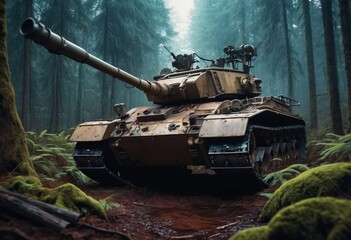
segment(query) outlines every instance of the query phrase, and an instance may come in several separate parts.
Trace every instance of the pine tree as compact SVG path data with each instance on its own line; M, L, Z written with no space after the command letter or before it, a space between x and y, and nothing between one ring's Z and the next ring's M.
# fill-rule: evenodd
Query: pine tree
M330 108L332 119L332 131L337 134L343 134L342 116L341 113L339 92L338 85L339 81L337 69L337 65L335 43L333 26L332 17L332 8L331 1L327 0L321 0L322 12L325 46L326 51L327 73L328 82L330 101Z
M347 87L348 89L348 132L351 132L351 37L350 33L351 31L351 27L350 6L349 1L341 0L339 0L340 16L341 29L342 33L344 51L345 65L346 76L348 85Z
M318 127L317 103L316 90L316 83L315 74L314 61L313 50L312 35L311 22L309 2L308 0L302 0L303 13L304 19L305 36L306 52L306 56L308 72L308 80L310 100L310 128L315 131Z

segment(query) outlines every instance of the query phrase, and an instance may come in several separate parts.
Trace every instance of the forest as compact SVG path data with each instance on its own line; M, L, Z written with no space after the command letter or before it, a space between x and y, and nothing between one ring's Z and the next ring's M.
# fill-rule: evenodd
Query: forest
M120 1L108 0L0 0L0 235L7 239L87 239L226 239L234 240L255 239L350 239L351 231L351 171L351 25L349 0L235 0L227 1L193 0L179 6L181 0ZM234 65L241 61L243 70L221 68L220 61L208 68L205 62L194 62L194 69L187 68L189 62L173 62L193 55L206 60L228 57L228 49L234 49L229 62ZM111 77L88 66L93 55L121 68ZM114 78L123 78L124 70L134 75L136 88ZM164 106L153 106L142 91L153 94L158 103L166 102ZM161 73L167 73L162 79L152 84L139 79L158 80ZM35 42L41 42L49 51L22 37L27 35ZM278 96L282 94L287 97L250 98L260 94L262 85L262 96ZM58 54L66 55L87 64L78 63ZM21 25L28 16L43 23L47 29L31 18ZM73 128L81 122L99 120L79 125L72 134ZM77 52L66 54L65 50L74 48ZM181 73L168 74L172 67ZM161 81L175 83L175 85L169 87ZM129 113L118 103L126 103ZM298 107L289 104L299 100ZM26 26L35 30L26 32ZM83 47L77 49L71 42ZM231 45L241 48L224 47ZM227 88L236 92L226 92Z
M258 50L258 56L251 73L263 80L263 95L285 95L299 101L301 106L293 108L295 112L303 116L309 129L342 133L350 130L350 119L347 115L350 111L350 55L350 10L345 8L345 1L271 0L246 0L224 1L195 0L188 14L189 27L186 32L178 32L172 25L172 11L165 1L159 0L148 1L74 0L61 1L57 0L38 1L34 0L16 0L8 2L8 42L9 62L16 95L16 104L25 129L40 131L46 129L54 133L72 127L83 121L113 118L113 104L123 102L130 108L150 104L142 92L91 68L60 56L54 56L39 46L23 39L19 33L20 24L27 16L32 16L60 35L82 47L94 55L136 76L151 80L163 67L171 67L172 56L162 47L166 46L176 53L196 53L206 58L215 59L223 56L223 47L229 45L253 44Z

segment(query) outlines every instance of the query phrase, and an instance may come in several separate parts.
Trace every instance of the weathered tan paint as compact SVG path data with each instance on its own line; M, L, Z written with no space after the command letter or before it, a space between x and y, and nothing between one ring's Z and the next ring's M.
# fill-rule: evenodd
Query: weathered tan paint
M221 115L217 118L209 118L205 119L201 128L199 135L199 137L203 138L218 137L229 137L244 136L246 132L248 122L248 118L230 118L230 116L225 115Z
M109 138L112 132L115 128L116 126L116 122L114 121L111 122L107 121L99 121L95 122L89 122L81 124L76 128L70 139L70 141L80 142L93 141L101 141L106 139Z

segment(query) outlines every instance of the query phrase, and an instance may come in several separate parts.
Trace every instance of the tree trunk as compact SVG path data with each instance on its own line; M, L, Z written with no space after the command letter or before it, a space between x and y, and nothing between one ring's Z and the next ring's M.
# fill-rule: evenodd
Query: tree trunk
M112 79L111 86L110 103L109 112L109 116L114 116L114 112L113 107L116 103L115 100L116 93L115 92L115 88L117 79ZM117 60L117 54L114 54L112 57L112 63L118 65L116 64Z
M344 52L345 64L345 69L347 81L348 95L348 121L347 132L350 133L351 131L351 34L350 36L351 31L351 27L350 6L349 1L345 0L339 0L340 16L340 20L341 28L343 43Z
M14 90L11 82L8 62L6 38L7 31L6 24L6 0L0 0L0 127L0 174L16 171L22 174L36 175L32 162L29 159L29 154L26 143L25 132L18 115L15 103Z
M59 79L59 70L60 72L59 65L59 59L61 56L54 55L53 66L53 75L52 80L53 84L52 89L52 98L51 110L50 127L50 131L53 132L57 132L59 127L59 101L60 101L58 97Z
M308 77L309 92L310 100L310 126L311 130L316 130L318 127L317 103L316 90L316 84L314 64L313 48L312 37L311 23L310 12L309 0L302 0L303 13L304 17L305 34L306 54L307 63Z
M332 118L332 131L337 134L343 134L342 118L340 106L340 101L338 85L339 80L338 79L338 74L336 64L335 46L334 33L332 19L332 6L330 0L321 0L322 12L323 23L325 43L326 52L327 72L329 90L330 100L330 110Z
M109 111L109 101L108 90L107 77L105 73L102 73L102 89L101 96L102 100L101 105L101 114L102 119L106 119ZM106 60L107 60L107 40L109 36L108 35L108 24L109 18L108 13L109 7L108 0L105 0L105 11L104 26L103 53L103 59Z
M294 97L293 80L292 72L291 55L291 46L289 36L288 22L287 17L287 13L286 4L285 0L282 0L282 7L283 19L284 37L286 45L287 66L288 73L288 96L290 97Z
M246 3L245 5L246 0L242 0L241 3L241 15L242 13L241 18L242 16L241 21L241 31L240 31L242 36L241 37L242 41L241 44L247 44L246 31Z
M52 98L53 104L52 102L51 115L51 127L49 131L56 132L62 129L62 121L63 111L62 104L63 100L62 87L63 85L62 80L63 82L64 61L63 57L55 54L54 58L53 71L54 75L53 78L54 84L52 92L53 93ZM58 6L58 11L60 12L61 18L60 16L61 21L59 25L59 31L58 29L59 34L63 34L65 28L64 24L65 20L64 15L65 7L65 1L57 1L55 5Z
M83 83L84 73L83 64L80 64L79 67L79 78L77 94L77 103L76 120L76 124L77 124L81 123L82 119L81 115L82 105L82 99Z
M29 123L30 101L30 92L31 64L31 49L32 41L28 40L24 40L24 58L23 79L23 84L22 105L22 122L24 129L28 130L29 128ZM33 4L32 0L27 0L25 4L25 10L26 16L32 16L33 14Z

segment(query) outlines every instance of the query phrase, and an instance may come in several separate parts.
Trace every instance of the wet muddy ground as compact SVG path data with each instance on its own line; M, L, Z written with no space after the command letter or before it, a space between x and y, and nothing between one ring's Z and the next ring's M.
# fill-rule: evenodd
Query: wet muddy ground
M0 218L0 234L5 234L4 229L11 228L20 231L25 237L38 239L117 239L115 232L122 233L129 237L123 239L227 239L239 230L261 225L256 221L264 205L268 199L260 195L261 192L249 193L224 192L213 194L203 192L199 193L163 191L145 188L119 187L108 188L97 185L82 188L87 194L97 199L105 199L115 207L107 212L108 222L95 216L82 217L79 223L93 225L98 229L105 229L109 231L102 231L80 227L73 227L57 232L53 232L38 226L21 222L22 220L9 222ZM17 237L7 239L22 239ZM10 231L7 235L11 237Z
M267 199L265 197L255 194L236 196L232 192L231 194L225 193L215 196L204 193L199 194L169 193L156 192L149 189L120 189L116 190L100 188L97 193L93 189L89 190L90 194L96 198L101 197L103 193L112 200L119 203L121 206L108 213L110 223L105 223L101 222L101 227L108 228L112 227L116 230L126 233L134 239L227 239L239 230L258 225L257 219ZM85 220L89 222L89 217Z

